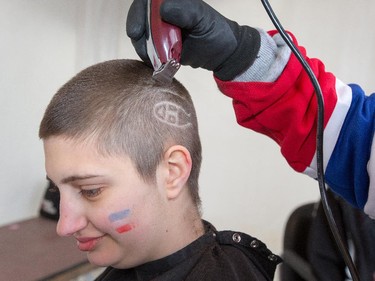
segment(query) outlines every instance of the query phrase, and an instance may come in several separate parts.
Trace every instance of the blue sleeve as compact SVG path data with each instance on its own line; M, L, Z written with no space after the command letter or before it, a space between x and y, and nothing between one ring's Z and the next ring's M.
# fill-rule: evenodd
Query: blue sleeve
M328 163L326 171L326 180L328 185L337 193L343 197L354 206L363 209L369 199L369 191L371 176L373 181L375 172L368 169L370 159L375 157L371 152L373 147L373 143L375 123L375 93L370 96L366 96L361 88L357 85L349 85L352 89L353 96L351 105L341 130L337 143Z

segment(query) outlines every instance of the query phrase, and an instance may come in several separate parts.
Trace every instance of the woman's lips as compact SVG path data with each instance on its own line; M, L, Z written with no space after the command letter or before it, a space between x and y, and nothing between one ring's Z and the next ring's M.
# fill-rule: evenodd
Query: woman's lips
M78 248L82 251L92 251L96 246L103 236L99 237L84 237L76 238L77 240L77 244Z

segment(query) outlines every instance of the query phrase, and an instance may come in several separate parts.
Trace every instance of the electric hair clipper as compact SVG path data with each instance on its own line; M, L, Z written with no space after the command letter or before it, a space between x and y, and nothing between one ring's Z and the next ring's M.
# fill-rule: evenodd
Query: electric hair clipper
M148 34L146 34L147 38L147 52L154 69L153 77L157 80L163 82L171 82L175 74L180 67L180 59L182 47L181 29L162 20L160 14L160 6L164 0L148 0Z

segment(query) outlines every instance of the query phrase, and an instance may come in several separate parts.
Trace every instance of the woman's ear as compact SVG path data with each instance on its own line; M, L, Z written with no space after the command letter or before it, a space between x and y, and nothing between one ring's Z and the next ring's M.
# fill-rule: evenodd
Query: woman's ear
M168 175L166 181L166 190L168 199L173 199L177 198L185 186L190 174L192 166L192 161L190 153L184 146L178 145L171 146L165 153L164 158L165 162L168 168Z

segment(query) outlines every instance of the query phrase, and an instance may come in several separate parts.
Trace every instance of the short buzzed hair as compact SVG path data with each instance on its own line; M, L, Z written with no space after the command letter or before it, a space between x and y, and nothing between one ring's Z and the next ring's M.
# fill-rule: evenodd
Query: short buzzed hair
M197 117L191 97L185 87L175 79L170 83L162 83L152 79L152 69L142 62L134 60L112 60L91 66L79 73L58 90L52 99L46 110L39 129L39 138L44 139L54 136L60 136L80 141L93 141L97 146L99 152L105 155L124 155L130 157L142 178L148 182L155 180L156 170L166 150L173 145L181 145L187 148L191 154L193 166L187 183L194 203L199 207L198 180L201 163L201 145L198 130Z

